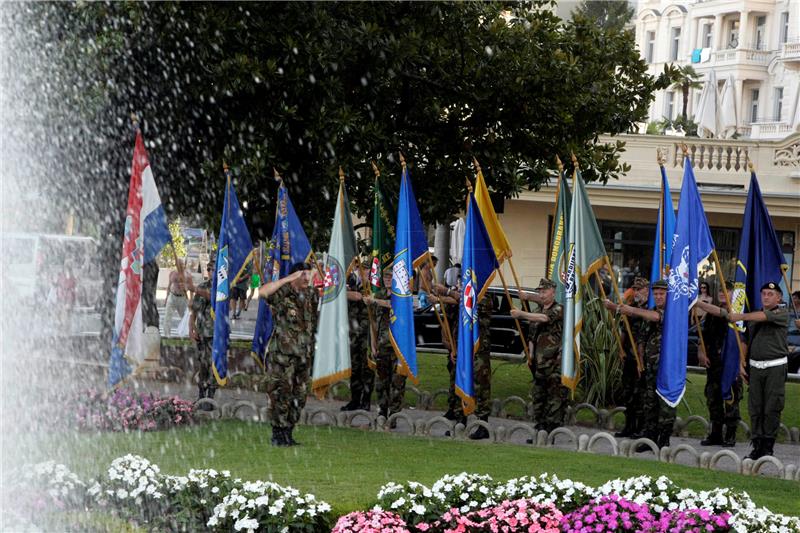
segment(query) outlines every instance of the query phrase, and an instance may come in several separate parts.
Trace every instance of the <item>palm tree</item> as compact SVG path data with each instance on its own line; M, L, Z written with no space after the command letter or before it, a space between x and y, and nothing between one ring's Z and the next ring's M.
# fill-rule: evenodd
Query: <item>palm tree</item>
M700 89L704 85L698 80L703 76L697 73L691 65L678 67L675 71L674 82L670 89L681 91L683 99L682 116L683 120L687 121L687 109L690 89Z

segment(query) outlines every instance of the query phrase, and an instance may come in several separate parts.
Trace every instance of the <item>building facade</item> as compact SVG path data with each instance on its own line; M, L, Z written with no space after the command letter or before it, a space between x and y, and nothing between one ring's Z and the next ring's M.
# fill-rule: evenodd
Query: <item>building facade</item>
M704 81L713 70L720 88L730 76L733 81L737 131L740 137L758 139L781 139L800 129L800 0L708 0L702 1L640 0L635 21L636 42L653 75L661 74L666 64L692 65ZM668 89L657 93L649 113L649 121L677 118L682 113L683 96L680 90ZM691 89L686 112L691 118L698 109L701 89Z
M618 182L611 182L606 185L588 184L587 189L607 251L623 288L628 286L637 272L649 278L660 193L660 173L656 150L661 149L666 159L665 166L676 211L683 175L681 141L685 141L693 158L696 178L719 257L727 277L733 270L733 260L737 254L750 175L747 169L747 160L753 161L764 198L789 267L788 280L794 290L800 288L800 147L800 133L779 141L718 140L647 135L626 135L601 139L608 141L620 139L626 141L625 161L631 165L631 171ZM499 216L513 249L513 260L523 286L535 287L546 269L556 190L554 184L537 191L523 192L518 199L506 200Z

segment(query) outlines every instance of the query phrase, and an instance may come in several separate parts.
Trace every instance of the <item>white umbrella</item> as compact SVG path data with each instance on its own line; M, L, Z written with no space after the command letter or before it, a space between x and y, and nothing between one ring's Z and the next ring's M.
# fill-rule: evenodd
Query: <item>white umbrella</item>
M449 253L452 264L460 263L463 255L463 244L466 226L463 218L459 218L451 225L452 229Z
M694 120L698 125L698 135L701 137L715 137L718 133L718 117L717 113L718 107L717 81L715 72L713 70L708 73L707 78L702 91L699 104L695 114Z
M736 133L738 123L736 113L736 109L733 74L730 74L724 84L720 101L720 107L718 115L719 125L718 133L720 138L729 138Z

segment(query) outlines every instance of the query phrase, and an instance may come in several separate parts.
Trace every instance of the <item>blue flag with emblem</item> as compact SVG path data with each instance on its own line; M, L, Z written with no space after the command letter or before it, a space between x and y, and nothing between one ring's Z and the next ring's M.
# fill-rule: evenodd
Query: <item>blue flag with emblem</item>
M270 242L270 250L264 265L262 277L264 283L277 280L288 275L291 266L297 263L308 261L312 254L311 246L290 199L287 189L282 184L279 188L275 224ZM267 348L273 329L271 310L265 299L259 299L259 305L252 346L252 354L262 367L266 367Z
M691 308L696 304L699 291L699 269L715 248L693 172L691 161L687 155L684 159L684 172L670 262L671 268L668 278L668 290L664 315L660 357L657 376L657 393L670 407L676 407L682 398L685 391L687 358L688 330Z
M655 305L652 292L652 286L657 280L665 279L669 269L669 262L671 257L672 243L676 222L674 209L669 184L664 166L660 165L662 182L656 231L650 279L650 289L648 307L652 308Z
M457 395L462 399L464 414L468 415L474 412L476 405L474 387L474 355L479 348L480 335L478 305L495 274L498 264L493 245L482 218L473 194L471 193L467 211L462 260L462 287L459 310L457 358L455 386Z
M415 279L415 269L425 261L429 253L426 234L421 219L407 168L403 165L397 216L395 250L392 266L393 277L392 284L390 323L390 339L399 360L398 371L402 374L409 376L414 383L418 383L418 375L416 352L416 339L414 327L414 306L412 289Z
M231 181L230 171L225 168L226 185L215 270L210 293L211 306L214 312L214 329L212 353L212 369L219 386L227 385L227 354L230 337L229 300L230 290L244 273L247 263L252 260L253 248L251 237L245 223L238 199Z
M733 294L731 298L731 312L738 313L760 310L762 306L760 294L760 287L769 282L779 282L788 266L767 208L763 200L755 172L752 172L743 222L735 276ZM732 388L738 377L742 353L738 332L744 331L743 324L730 324L723 346L722 357L723 362L722 385L723 399L730 400L732 396Z

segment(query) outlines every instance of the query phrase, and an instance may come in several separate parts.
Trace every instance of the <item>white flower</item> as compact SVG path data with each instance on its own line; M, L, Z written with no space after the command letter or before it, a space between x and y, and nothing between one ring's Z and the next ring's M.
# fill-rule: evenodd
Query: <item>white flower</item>
M244 529L250 532L255 531L259 526L258 520L246 517L238 520L234 523L234 528L236 531L240 531Z

